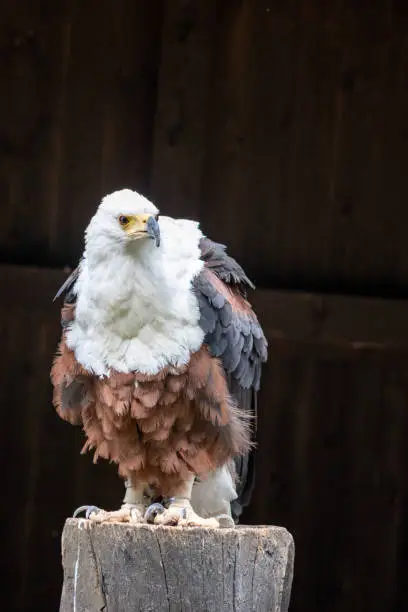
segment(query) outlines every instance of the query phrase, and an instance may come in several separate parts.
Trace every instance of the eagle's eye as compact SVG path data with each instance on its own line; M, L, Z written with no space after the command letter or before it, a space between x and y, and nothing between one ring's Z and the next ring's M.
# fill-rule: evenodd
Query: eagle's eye
M118 219L121 226L123 227L129 224L129 218L127 216L121 215Z

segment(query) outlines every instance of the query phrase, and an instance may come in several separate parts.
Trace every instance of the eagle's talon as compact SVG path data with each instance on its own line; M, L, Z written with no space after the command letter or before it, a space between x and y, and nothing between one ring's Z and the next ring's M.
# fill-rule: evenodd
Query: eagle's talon
M100 511L101 513L101 509L95 506L89 506L87 510L86 511L86 519L91 519L92 516L97 515Z
M145 515L144 513L144 518L146 522L151 524L155 522L156 515L157 516L165 512L165 509L163 505L159 503L152 503L146 510Z
M154 523L160 525L181 526L194 527L192 526L215 528L219 527L220 525L217 519L213 518L206 519L201 517L195 513L190 503L187 499L182 505L178 502L172 501L167 509L163 512L155 517Z
M111 511L106 511L96 506L82 506L76 509L73 516L77 518L80 513L85 511L85 519L95 523L118 522L126 522L136 524L144 522L144 508L142 505L134 504L123 504L119 510Z
M98 507L93 505L84 505L79 507L75 510L73 514L73 518L78 518L78 517L80 513L85 512L85 517L86 519L90 519L91 515L99 513L102 510Z

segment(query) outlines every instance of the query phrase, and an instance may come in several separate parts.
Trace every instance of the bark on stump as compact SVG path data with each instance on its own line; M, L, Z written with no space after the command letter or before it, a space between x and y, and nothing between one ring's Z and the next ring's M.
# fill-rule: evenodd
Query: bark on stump
M92 526L85 530L77 519L67 519L62 538L62 551L64 575L60 612L183 612L287 612L288 608L293 574L294 546L292 537L284 528L267 526L212 530L197 528L158 527L149 525L135 526L117 523Z

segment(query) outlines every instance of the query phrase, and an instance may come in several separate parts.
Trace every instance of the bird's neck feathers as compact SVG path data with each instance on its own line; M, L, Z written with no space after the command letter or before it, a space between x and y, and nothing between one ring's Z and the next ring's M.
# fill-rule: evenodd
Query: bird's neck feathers
M131 240L120 240L115 236L104 231L104 227L90 224L86 233L84 257L84 266L86 270L87 283L85 289L91 292L95 291L98 299L108 300L113 302L122 300L126 287L132 294L142 297L162 294L168 291L172 292L189 289L194 276L202 269L203 264L200 258L199 242L202 236L197 223L165 217L160 220L162 231L162 241L159 247L151 239Z
M111 368L121 371L131 371L135 370L154 373L166 365L186 363L191 353L201 346L203 335L198 325L199 311L196 299L191 289L191 283L195 275L202 269L203 263L200 258L199 241L202 235L196 223L161 218L160 222L162 238L161 247L156 247L153 240L141 240L130 243L104 240L102 233L87 231L86 246L77 284L77 296L76 317L67 335L68 344L75 350L76 357L83 366L101 375L106 374Z

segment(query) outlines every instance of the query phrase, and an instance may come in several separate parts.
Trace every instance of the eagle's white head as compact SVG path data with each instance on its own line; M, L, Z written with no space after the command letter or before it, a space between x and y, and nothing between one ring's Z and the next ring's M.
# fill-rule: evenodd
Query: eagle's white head
M142 195L129 189L122 189L104 197L95 214L91 220L85 233L86 245L88 254L105 254L112 249L125 251L135 249L135 242L138 241L139 248L151 240L155 241L148 246L160 247L159 211L155 205Z

